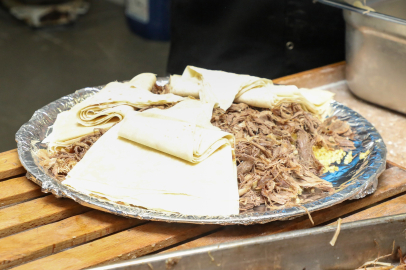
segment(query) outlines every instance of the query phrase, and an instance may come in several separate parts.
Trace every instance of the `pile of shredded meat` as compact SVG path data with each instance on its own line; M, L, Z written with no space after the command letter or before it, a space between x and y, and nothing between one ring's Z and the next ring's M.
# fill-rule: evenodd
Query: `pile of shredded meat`
M333 192L332 184L320 178L324 168L314 155L312 146L318 146L330 149L336 149L340 148L346 150L355 149L354 144L351 140L354 135L349 125L345 122L338 120L334 117L322 122L314 115L303 110L300 104L294 103L284 103L272 109L255 109L241 103L232 105L226 112L220 108L216 108L213 113L212 124L227 132L234 134L236 139L236 145L235 149L237 161L237 167L240 202L240 210L245 211L265 203L269 208L278 208L282 206L295 205L309 201Z

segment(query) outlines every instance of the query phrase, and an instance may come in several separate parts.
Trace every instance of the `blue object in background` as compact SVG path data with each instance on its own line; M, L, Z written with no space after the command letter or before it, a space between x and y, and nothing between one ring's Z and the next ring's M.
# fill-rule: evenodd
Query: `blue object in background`
M127 18L128 25L133 32L139 35L148 39L157 40L168 41L170 38L170 0L127 0L125 13Z

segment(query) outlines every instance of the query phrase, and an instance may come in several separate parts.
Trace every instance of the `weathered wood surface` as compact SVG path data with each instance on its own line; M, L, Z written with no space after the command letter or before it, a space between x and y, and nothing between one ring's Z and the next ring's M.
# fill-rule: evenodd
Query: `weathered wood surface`
M58 269L82 269L97 265L138 257L158 250L202 234L211 229L210 225L205 226L190 224L175 224L159 222L151 222L89 243L49 256L40 259L17 267L12 269L31 269L54 270L56 265Z
M0 269L4 269L41 257L56 253L64 249L79 245L110 234L126 229L145 222L140 220L114 216L114 215L94 210L89 212L68 218L61 221L38 227L38 228L9 236L0 239Z
M52 195L51 195L15 205L0 210L0 237L4 237L16 233L66 218L71 216L89 211L90 209L83 206L69 199L59 199Z
M406 195L402 195L372 207L347 217L342 220L342 222L349 222L369 219L376 218L393 215L402 214L406 213Z
M0 182L0 207L2 207L16 203L20 203L27 200L39 197L46 195L41 192L41 188L37 185L29 180L25 177L19 177Z
M284 84L295 85L300 88L312 88L321 86L341 81L345 79L345 62L340 62L334 64L310 70L287 76L273 80L274 84Z
M1 153L0 154L0 180L20 175L26 172L22 165L21 164L19 158L18 159L17 149L16 149Z

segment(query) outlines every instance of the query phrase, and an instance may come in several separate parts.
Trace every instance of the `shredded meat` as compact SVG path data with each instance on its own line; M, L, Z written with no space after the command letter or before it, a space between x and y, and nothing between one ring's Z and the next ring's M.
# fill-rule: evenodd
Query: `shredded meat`
M352 131L350 127L346 122L339 120L335 116L325 120L319 128L318 131L318 135L317 139L319 143L324 146L330 148L335 148L339 147L345 150L354 150L355 148L354 143L350 140L353 140L355 135Z
M270 208L276 208L303 203L319 198L334 191L331 183L319 178L324 168L322 164L316 159L312 150L313 146L323 146L329 149L354 149L354 143L348 139L353 139L353 134L348 124L333 117L328 119L322 123L316 116L303 110L300 104L294 103L283 103L272 109L256 109L241 103L232 105L226 112L218 107L214 110L211 123L224 131L234 134L236 138L236 146L237 170L240 200L240 211L246 211L265 203Z
M153 108L164 109L168 109L172 107L178 103L179 102L175 102L173 103L168 103L160 105L151 105L144 108L137 110L140 112Z
M170 93L168 88L167 85L163 86L160 86L155 83L152 89L151 90L152 93L157 94L166 94Z
M303 130L298 130L297 136L296 147L297 148L300 162L301 165L306 167L313 173L317 175L321 174L323 170L323 166L316 158L313 152L313 147L314 143L311 142L311 137L308 133Z

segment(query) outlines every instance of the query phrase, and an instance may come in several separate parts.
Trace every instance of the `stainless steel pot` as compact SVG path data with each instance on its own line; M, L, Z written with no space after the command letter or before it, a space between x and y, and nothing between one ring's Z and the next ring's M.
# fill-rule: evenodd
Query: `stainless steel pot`
M346 59L347 63L346 72L346 78L350 89L354 94L367 101L404 113L406 113L406 6L406 0L367 0L366 4L376 10L376 12L370 12L350 5L356 0L319 0L319 2L344 9L344 18L346 22Z
M346 58L347 62L346 73L346 78L350 89L353 93L361 98L371 102L406 114L406 25L396 23L372 17L346 10L344 10L344 18L346 22ZM406 18L406 0L398 0L396 1L381 1L376 9L384 10L388 13Z

